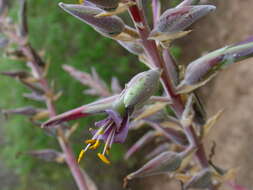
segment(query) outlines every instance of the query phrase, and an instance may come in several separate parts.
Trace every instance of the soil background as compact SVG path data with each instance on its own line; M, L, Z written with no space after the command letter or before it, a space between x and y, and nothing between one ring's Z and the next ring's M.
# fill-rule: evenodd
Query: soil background
M236 180L239 184L243 185L249 189L253 187L253 113L253 59L249 59L234 65L223 71L213 80L206 86L201 89L200 92L209 116L214 114L221 109L225 109L223 116L212 130L210 135L206 142L206 151L210 152L210 146L212 141L216 141L216 154L214 158L215 163L226 168L238 168L238 174ZM204 53L221 47L241 41L253 35L253 21L252 17L253 11L253 0L217 0L208 2L217 6L217 10L209 16L203 19L194 26L192 34L178 42L183 49L183 54L179 64L186 64L200 56ZM160 190L177 189L175 184L172 185L168 178L164 176L158 176L155 178L148 178L142 181L141 187L146 190ZM228 190L228 187L222 188Z

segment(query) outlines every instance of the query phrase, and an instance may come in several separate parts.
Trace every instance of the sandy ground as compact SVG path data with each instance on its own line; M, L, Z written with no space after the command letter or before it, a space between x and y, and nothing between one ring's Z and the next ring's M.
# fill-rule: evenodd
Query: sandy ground
M210 142L213 141L217 142L216 154L214 159L217 164L226 168L238 168L237 182L248 188L253 188L253 137L253 103L252 99L253 95L253 58L231 67L227 70L220 73L216 79L212 81L209 85L200 90L205 103L207 111L210 116L224 107L225 111L223 116L212 131L210 136L206 143L207 151L210 151ZM253 36L253 22L252 18L253 4L253 0L218 0L214 1L208 1L217 5L217 10L210 16L202 20L194 26L193 32L189 37L185 38L179 42L183 48L183 57L180 61L181 64L186 64L195 59L206 51L213 50L245 39L249 36ZM178 189L171 186L168 178L159 176L155 178L149 178L144 181L143 189L153 190ZM227 190L229 188L223 188Z

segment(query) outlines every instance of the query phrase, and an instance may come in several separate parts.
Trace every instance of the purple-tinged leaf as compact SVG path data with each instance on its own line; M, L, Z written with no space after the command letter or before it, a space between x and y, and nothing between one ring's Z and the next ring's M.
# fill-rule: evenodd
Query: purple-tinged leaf
M66 71L74 78L80 82L84 85L90 87L90 89L84 91L85 93L93 95L97 95L105 97L110 96L111 93L110 92L103 81L99 78L95 70L93 68L92 73L92 75L88 74L90 73L82 72L70 66L64 64L63 69Z
M25 93L24 92L23 97L36 101L43 102L46 100L45 97L45 96L38 94L34 92L30 93Z
M205 169L201 171L194 176L185 184L184 183L184 188L185 190L191 188L204 188L202 189L208 188L212 186L212 175L209 169Z
M144 146L148 143L152 141L157 135L157 132L153 131L150 131L148 132L143 136L133 145L132 144L132 148L131 146L125 155L124 158L125 160L126 158L126 160L136 152L140 150Z
M43 150L35 150L27 152L27 154L28 154L36 158L41 159L48 162L52 162L63 163L65 160L64 154L52 149L45 149Z
M142 177L159 174L161 173L170 172L176 171L180 166L182 161L182 157L178 154L173 152L167 151L166 151L157 156L148 162L146 164L136 171L130 174L125 178L128 180L130 180L135 178Z
M238 61L240 61L249 57L253 56L253 42L248 42L250 43L245 43L237 45L228 46L214 51L208 54L203 56L189 64L186 70L185 76L177 88L179 94L180 93L188 93L196 89L197 88L202 86L214 77L218 72L219 71L225 68L229 65Z
M91 26L98 32L103 35L107 37L114 37L118 35L123 31L125 27L123 22L120 17L116 16L101 17L97 17L95 16L103 12L101 9L93 7L75 4L69 4L59 3L59 6L67 12L80 20Z
M155 27L151 32L150 37L155 37L165 33L168 34L178 33L181 32L187 28L192 24L215 9L215 6L211 5L197 5L195 6L184 6L182 7L169 9L164 12L160 17Z

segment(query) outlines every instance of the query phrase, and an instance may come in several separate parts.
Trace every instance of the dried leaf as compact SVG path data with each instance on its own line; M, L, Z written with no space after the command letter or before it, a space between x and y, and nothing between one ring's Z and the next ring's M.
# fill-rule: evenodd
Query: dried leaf
M42 110L40 111L34 115L31 119L34 121L38 120L47 119L49 118L50 114L48 110Z
M225 110L221 110L219 111L213 116L209 119L208 120L206 124L204 126L204 132L203 136L205 137L213 127L220 118L224 111Z
M165 108L168 104L167 103L163 103L160 102L153 104L145 107L144 111L134 119L137 120L135 121L140 120L146 118L153 115L154 114L159 111Z

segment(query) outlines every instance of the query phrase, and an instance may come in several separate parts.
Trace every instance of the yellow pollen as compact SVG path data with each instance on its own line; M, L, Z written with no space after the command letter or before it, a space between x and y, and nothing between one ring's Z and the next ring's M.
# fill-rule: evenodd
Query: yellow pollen
M79 3L82 4L84 3L84 0L79 0Z
M106 156L100 153L97 154L98 156L101 160L102 161L106 164L110 164L110 161L105 157Z
M89 139L84 142L87 144L95 144L97 140L93 139Z
M100 145L100 141L99 140L95 140L97 141L88 149L94 150Z
M80 150L82 151L79 153L78 159L78 163L80 163L80 162L84 156L85 151L84 150Z

